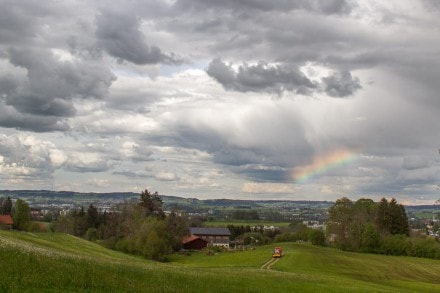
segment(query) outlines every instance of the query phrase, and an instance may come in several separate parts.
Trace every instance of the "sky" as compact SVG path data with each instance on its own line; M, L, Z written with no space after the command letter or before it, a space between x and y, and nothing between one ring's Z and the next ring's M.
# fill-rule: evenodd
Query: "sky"
M392 197L405 204L433 204L440 196L440 96L440 2L433 0L356 1L352 0L240 0L58 1L0 0L0 170L0 189L35 189L68 190L82 192L157 191L161 194L204 199L213 198L302 200L335 200L344 196L352 199Z

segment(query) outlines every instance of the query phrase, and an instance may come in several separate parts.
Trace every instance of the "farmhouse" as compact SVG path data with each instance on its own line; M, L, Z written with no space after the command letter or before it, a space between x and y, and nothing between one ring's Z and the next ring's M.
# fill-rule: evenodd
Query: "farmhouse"
M229 248L229 242L231 233L230 232L228 228L207 228L193 227L189 227L191 236L195 236L207 242L207 245L214 246L222 246L226 248Z
M0 229L4 228L5 229L12 229L13 221L12 217L9 215L0 215Z

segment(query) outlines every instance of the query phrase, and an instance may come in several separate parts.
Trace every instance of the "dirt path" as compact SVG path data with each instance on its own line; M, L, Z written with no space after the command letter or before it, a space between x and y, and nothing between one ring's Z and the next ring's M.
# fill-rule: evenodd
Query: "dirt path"
M273 265L280 260L278 259L280 258L271 258L270 260L261 266L261 269L266 269L270 270Z

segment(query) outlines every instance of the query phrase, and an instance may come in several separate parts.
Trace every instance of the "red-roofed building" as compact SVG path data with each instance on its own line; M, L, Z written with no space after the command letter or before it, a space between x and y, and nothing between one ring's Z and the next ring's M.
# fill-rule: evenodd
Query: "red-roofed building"
M184 249L193 250L200 250L206 247L207 247L208 243L207 241L195 235L190 235L192 236L185 237L183 240L183 247Z
M0 229L4 227L4 228L8 229L12 229L13 221L12 217L9 215L0 215Z

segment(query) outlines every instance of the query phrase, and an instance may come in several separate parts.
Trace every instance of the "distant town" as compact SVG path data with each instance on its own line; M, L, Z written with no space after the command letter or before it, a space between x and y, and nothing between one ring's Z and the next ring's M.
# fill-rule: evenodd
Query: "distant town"
M208 199L204 200L174 196L161 195L165 212L169 213L172 211L180 215L184 215L199 223L208 222L243 220L259 222L267 224L266 228L273 227L272 223L286 222L291 223L302 223L311 228L324 228L328 215L327 209L335 202L329 201L304 201L265 200ZM31 216L33 220L50 221L57 219L60 215L66 215L73 210L77 210L82 207L86 209L90 205L95 206L100 212L109 211L119 204L139 197L139 193L127 192L101 193L82 193L70 191L30 190L0 190L0 199L10 198L14 200L19 198L27 202L31 209ZM439 221L440 205L422 205L418 206L404 206L412 229L433 237L439 237L440 229Z

